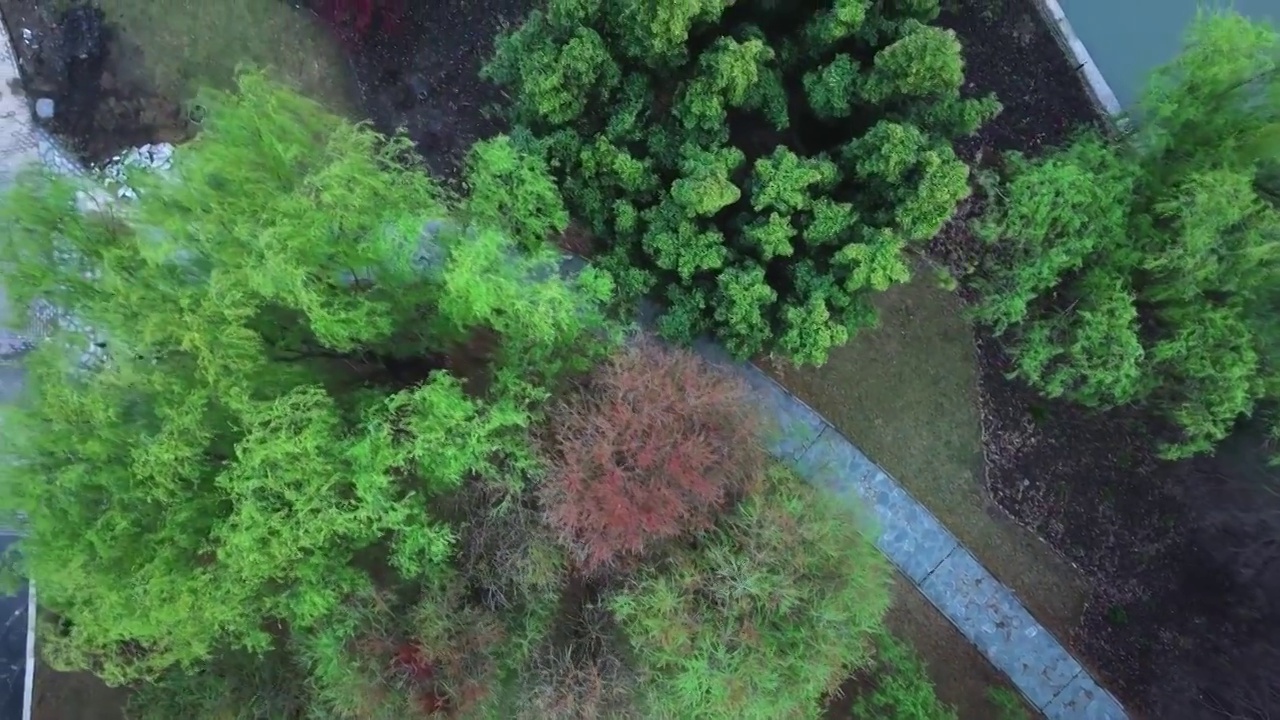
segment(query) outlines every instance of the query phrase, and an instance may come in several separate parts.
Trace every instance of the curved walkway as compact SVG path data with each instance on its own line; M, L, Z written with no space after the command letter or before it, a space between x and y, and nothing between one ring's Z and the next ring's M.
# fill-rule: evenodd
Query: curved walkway
M880 532L875 544L944 616L990 660L1048 720L1127 720L1128 716L1117 700L1099 685L1066 648L1025 609L1011 589L999 582L920 502L811 408L754 366L731 362L721 348L705 343L697 351L717 363L732 364L784 427L771 449L778 456L792 462L804 479L873 510Z
M818 414L754 366L733 362L721 348L706 341L695 346L702 357L740 372L780 423L782 431L772 442L772 452L793 464L807 480L873 509L881 530L876 544L899 569L1049 720L1127 720L1127 715L1115 698L1102 689L1056 638L1033 619L1011 590L997 581L929 511ZM32 125L32 112L27 100L10 91L0 98L0 190L7 186L17 168L38 158L59 171L77 171L76 165ZM0 666L12 665L26 683L13 677L7 685L25 686L24 717L29 711L32 642L28 634L24 651L0 646ZM8 88L16 88L17 73L8 39L0 39L0 72ZM35 599L25 592L18 597L0 599L0 612L14 600L14 618L25 626L31 619L25 607ZM5 345L21 339L0 330L0 355Z

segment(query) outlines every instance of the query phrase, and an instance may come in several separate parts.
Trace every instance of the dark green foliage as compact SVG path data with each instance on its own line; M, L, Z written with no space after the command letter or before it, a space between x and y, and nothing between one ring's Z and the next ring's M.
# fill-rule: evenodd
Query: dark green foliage
M994 212L979 228L988 239L1001 241L999 261L985 270L985 301L976 314L1011 339L1016 374L1052 397L1066 397L1097 408L1144 402L1162 411L1181 434L1163 445L1163 455L1175 459L1210 450L1239 420L1278 398L1277 351L1280 341L1275 311L1280 287L1280 191L1275 182L1280 139L1280 32L1232 13L1202 16L1191 30L1184 54L1155 74L1140 105L1136 133L1116 143L1089 133L1064 149L1035 162L1013 157Z
M658 324L666 338L685 342L711 332L739 357L772 352L800 363L823 363L829 349L876 320L867 296L908 278L907 247L935 235L969 191L967 168L950 149L951 138L970 133L999 109L993 99L960 99L963 64L955 34L926 24L938 15L936 1L882 3L856 0L782 3L684 0L679 2L555 0L502 40L486 73L514 97L513 118L538 140L574 214L605 241L600 263L616 278L622 296L657 295L667 306ZM592 50L567 57L570 43L589 36Z

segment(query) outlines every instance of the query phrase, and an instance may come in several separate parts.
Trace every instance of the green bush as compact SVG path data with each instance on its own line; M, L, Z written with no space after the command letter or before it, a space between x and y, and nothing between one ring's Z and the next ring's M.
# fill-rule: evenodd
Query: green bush
M871 690L857 697L852 706L851 720L957 720L956 711L936 698L934 687L921 660L909 646L885 632L881 632L877 637L874 663L871 668L873 686Z
M605 242L600 264L612 272L626 298L656 293L666 306L659 325L665 337L682 342L709 331L739 358L768 351L801 363L819 364L857 329L876 322L867 295L908 279L907 247L934 236L969 192L968 169L952 151L950 139L973 132L999 109L994 99L960 99L964 64L955 34L926 24L938 15L937 2L883 3L861 0L791 3L713 0L643 1L553 0L500 42L486 73L514 96L512 114L525 141L542 150L573 212Z
M438 512L442 498L478 481L517 489L538 467L528 433L557 368L586 367L611 334L595 306L609 283L590 271L583 282L530 278L555 257L519 254L500 232L467 222L466 207L417 170L407 141L342 121L308 101L251 73L235 94L210 93L200 101L210 111L198 140L179 150L172 177L138 174L130 178L141 198L104 211L79 212L73 180L29 175L3 201L0 249L15 307L42 298L77 320L30 355L25 401L5 411L3 508L26 513L19 569L35 580L52 622L41 630L43 652L54 667L91 670L113 684L157 679L191 682L255 664L223 659L285 653L317 682L334 676L354 638L369 634L379 606L438 607L421 599L450 576L459 526ZM441 361L477 334L494 333L504 340L489 356L484 392ZM453 217L436 235L428 268L416 260L425 221ZM482 149L471 177L478 198L492 196L481 180L504 174L486 166ZM412 629L421 643L445 644L417 614ZM528 228L559 223L555 213L522 216ZM82 352L96 339L106 343L95 358Z
M784 469L774 468L760 489L693 547L641 572L607 600L629 642L641 675L639 690L643 717L768 718L821 716L821 700L837 689L850 674L869 663L869 634L879 628L889 601L889 568L884 558L849 515L847 507L831 500Z
M988 690L988 697L992 705L997 708L997 720L1030 720L1030 715L1027 710L1024 700L1014 691L1005 687L993 687Z
M1202 15L1189 32L1186 49L1177 59L1155 73L1138 108L1134 135L1114 142L1090 132L1066 148L1035 161L1014 157L991 213L978 230L999 247L980 284L985 299L975 314L1010 339L1015 374L1051 397L1064 397L1098 408L1142 402L1161 411L1181 435L1161 445L1164 457L1181 458L1210 450L1243 417L1280 396L1277 368L1280 249L1280 163L1280 32L1232 13Z

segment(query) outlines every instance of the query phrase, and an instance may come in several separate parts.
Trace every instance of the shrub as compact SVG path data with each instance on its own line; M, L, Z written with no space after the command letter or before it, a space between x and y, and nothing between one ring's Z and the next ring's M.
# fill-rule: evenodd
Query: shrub
M593 720L597 718L629 717L634 713L635 670L624 653L625 645L619 641L616 625L608 609L597 603L587 603L578 613L561 637L552 637L532 656L530 664L522 670L519 702L514 716L520 720Z
M199 138L178 153L172 177L142 174L131 177L140 199L108 210L81 213L73 180L28 175L3 201L0 247L15 307L40 298L76 319L29 357L27 397L4 415L6 481L0 504L27 517L19 568L40 586L42 607L56 620L40 631L45 654L54 667L91 670L117 684L199 669L210 657L286 650L319 679L340 664L347 639L366 630L367 608L384 590L414 596L445 576L458 530L436 512L439 498L479 479L517 488L538 469L527 430L545 393L537 383L554 379L542 361L592 353L609 336L587 287L553 276L531 277L555 256L521 256L502 234L482 227L440 230L425 250L420 241L425 221L450 217L457 203L416 169L406 138L386 138L327 114L310 101L250 73L235 94L211 93L200 100L209 111ZM489 359L495 380L483 395L470 393L437 359L481 329L504 339ZM82 352L95 341L106 345L95 358Z
M566 195L570 210L608 245L598 260L614 274L627 298L656 292L666 305L658 326L665 337L683 342L709 331L739 358L770 351L800 363L822 364L829 349L876 320L867 295L908 279L907 247L935 235L969 191L967 168L952 151L950 139L970 133L999 109L994 99L960 99L963 78L960 45L952 32L926 25L938 15L937 2L887 3L853 0L792 4L714 0L592 2L553 0L500 42L486 74L513 94L513 116L542 150Z
M985 298L976 315L1010 337L1015 374L1052 397L1066 397L1096 408L1142 402L1160 410L1180 432L1161 448L1167 458L1181 458L1209 450L1230 431L1238 419L1277 397L1277 272L1280 267L1277 155L1280 150L1280 32L1232 13L1201 16L1190 31L1185 52L1154 75L1137 111L1140 124L1133 137L1113 142L1088 133L1067 148L1036 161L1014 158L1009 168L1010 179L979 231L1001 245L981 284Z
M878 629L889 602L887 562L843 506L781 468L774 468L760 493L750 496L696 545L642 571L607 600L630 644L640 676L639 694L643 717L770 718L818 716L822 700L853 672L870 662L870 634Z
M669 351L643 338L624 349L600 367L580 393L551 410L550 471L540 490L547 517L586 572L595 572L628 557L637 557L658 543L709 528L726 501L750 487L764 470L766 454L761 442L762 422L752 409L745 384L687 351Z
M910 647L887 633L881 632L876 639L876 653L872 669L873 689L859 696L853 703L851 717L855 720L879 720L891 718L895 720L958 720L956 711L939 700L922 661Z

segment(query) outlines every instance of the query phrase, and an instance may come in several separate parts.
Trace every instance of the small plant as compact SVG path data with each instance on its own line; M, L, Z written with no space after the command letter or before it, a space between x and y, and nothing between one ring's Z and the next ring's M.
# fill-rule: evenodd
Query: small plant
M876 653L870 670L873 688L855 699L852 708L851 720L957 720L956 711L942 703L936 696L934 687L921 660L909 646L885 632L876 635Z
M991 703L996 709L997 715L995 720L1031 720L1031 717L1022 698L1013 690L1003 687L993 687L988 690L988 697Z
M938 268L935 273L936 280L939 287L948 292L955 292L959 286L959 282L953 273L945 268Z

